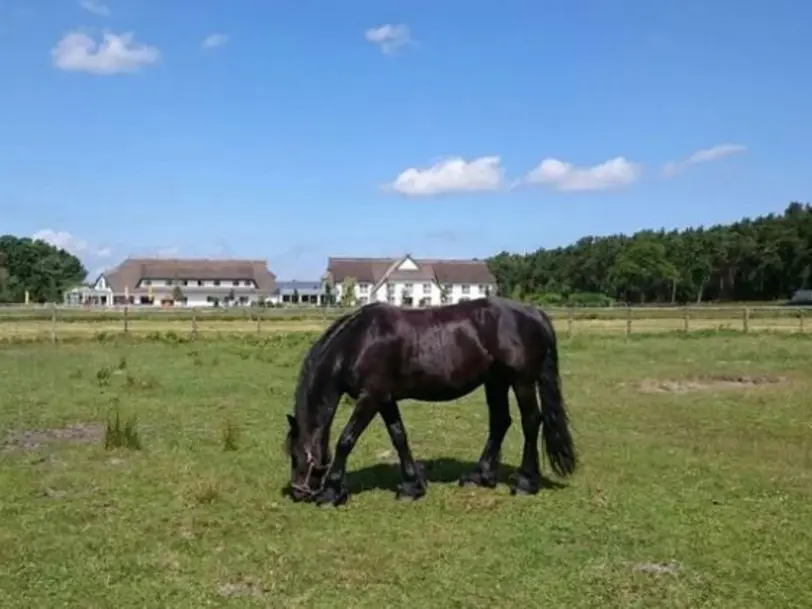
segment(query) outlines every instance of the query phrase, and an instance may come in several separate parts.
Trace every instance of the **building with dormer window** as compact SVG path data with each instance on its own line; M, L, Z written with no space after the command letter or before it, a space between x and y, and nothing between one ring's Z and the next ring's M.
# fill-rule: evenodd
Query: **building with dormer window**
M483 260L417 259L408 254L398 258L345 258L333 257L329 258L325 279L331 284L336 301L341 302L344 281L351 277L355 282L355 303L362 304L378 301L389 302L398 306L411 307L438 306L496 294L496 280Z
M118 266L99 275L91 285L67 292L65 298L67 304L101 305L184 306L195 307L218 306L243 306L256 302L265 302L276 291L275 275L267 269L266 261L226 259L221 260L203 259L127 259Z

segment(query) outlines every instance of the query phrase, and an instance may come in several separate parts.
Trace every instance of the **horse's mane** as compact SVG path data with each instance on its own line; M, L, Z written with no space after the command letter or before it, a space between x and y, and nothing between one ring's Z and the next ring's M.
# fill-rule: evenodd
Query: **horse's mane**
M351 324L362 313L366 307L360 307L359 309L341 316L331 323L325 331L311 346L308 350L303 361L297 381L293 415L298 415L303 407L309 407L308 396L316 378L316 374L321 364L330 352L330 348L334 342ZM292 437L290 431L286 437L285 452L290 455Z

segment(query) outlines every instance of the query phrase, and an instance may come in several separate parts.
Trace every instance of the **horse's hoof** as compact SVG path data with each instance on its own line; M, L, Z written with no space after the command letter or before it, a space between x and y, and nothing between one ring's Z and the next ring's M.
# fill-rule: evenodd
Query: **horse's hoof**
M418 484L402 484L397 487L395 495L396 500L411 501L415 501L425 496L426 492L426 487Z
M539 481L533 481L523 477L516 479L510 490L510 496L522 495L526 496L538 494L541 486Z
M459 487L474 487L495 488L497 484L496 478L482 475L480 472L474 472L460 478L459 483Z
M337 489L333 487L327 487L317 493L313 500L316 506L321 507L328 507L333 506L337 507L346 503L349 499L349 493L345 488Z

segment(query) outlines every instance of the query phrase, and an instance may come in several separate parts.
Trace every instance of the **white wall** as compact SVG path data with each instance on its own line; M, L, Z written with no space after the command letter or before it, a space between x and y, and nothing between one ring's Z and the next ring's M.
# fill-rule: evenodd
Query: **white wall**
M442 294L440 286L435 281L392 281L384 283L373 293L373 284L368 284L365 290L362 283L356 284L355 297L357 303L362 303L364 298L368 302L381 301L386 302L388 292L387 283L391 286L391 291L393 298L393 305L402 306L404 293L408 293L406 288L410 283L414 307L418 306L421 299L425 297L430 298L429 305L436 306L442 305L441 298ZM465 298L471 299L484 297L489 286L491 294L495 294L496 285L464 284L451 284L451 288L448 294L448 303L456 303ZM336 302L340 302L344 287L340 284L335 286L334 290ZM468 285L468 293L463 291L465 285ZM427 284L428 291L424 291L424 284Z

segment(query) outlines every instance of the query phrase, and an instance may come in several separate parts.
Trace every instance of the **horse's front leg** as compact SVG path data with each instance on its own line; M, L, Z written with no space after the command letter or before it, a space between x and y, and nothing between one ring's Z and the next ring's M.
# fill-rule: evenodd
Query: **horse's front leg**
M366 396L362 396L358 400L352 413L337 441L334 459L330 465L324 477L321 489L316 493L314 500L317 505L332 504L337 506L346 502L349 498L349 494L346 484L346 465L348 457L357 441L378 411L379 402L373 400Z
M418 499L424 496L426 492L426 483L422 476L412 455L408 442L407 434L396 402L390 401L382 405L380 412L385 423L390 438L399 457L403 481L398 487L395 498L402 499Z

